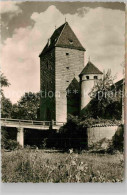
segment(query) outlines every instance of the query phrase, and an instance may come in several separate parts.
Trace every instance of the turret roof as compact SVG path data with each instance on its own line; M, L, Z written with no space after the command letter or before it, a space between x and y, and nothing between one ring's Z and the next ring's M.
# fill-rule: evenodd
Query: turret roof
M79 76L89 74L103 74L96 66L89 61L82 71Z

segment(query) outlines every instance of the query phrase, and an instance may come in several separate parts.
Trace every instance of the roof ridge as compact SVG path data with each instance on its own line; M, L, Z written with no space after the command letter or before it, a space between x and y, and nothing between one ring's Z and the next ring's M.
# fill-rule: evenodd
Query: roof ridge
M57 43L65 27L67 23L66 21L63 25L64 25L64 26L55 44L55 47ZM58 30L60 28L59 26ZM62 26L62 25L61 24L61 26ZM57 29L56 28L56 30L57 30Z

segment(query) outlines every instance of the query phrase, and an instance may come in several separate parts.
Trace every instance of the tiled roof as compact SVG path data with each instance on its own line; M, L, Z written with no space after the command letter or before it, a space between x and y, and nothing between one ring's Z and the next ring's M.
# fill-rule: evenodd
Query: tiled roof
M104 123L91 125L91 127L105 127L116 126L120 125L120 121L119 123L115 124L117 123Z
M98 68L89 61L82 71L79 76L81 75L90 74L103 74Z
M39 56L40 56L48 51L54 47L59 47L68 48L80 50L85 51L84 47L81 44L76 36L67 22L63 24L63 25L56 29L52 35L49 40L49 43L47 43L43 50Z

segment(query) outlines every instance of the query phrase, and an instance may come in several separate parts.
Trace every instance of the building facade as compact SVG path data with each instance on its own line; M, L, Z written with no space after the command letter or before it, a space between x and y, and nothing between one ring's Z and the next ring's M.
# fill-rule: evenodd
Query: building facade
M46 45L39 56L40 58L40 88L41 92L40 113L40 119L44 121L49 121L54 120L60 122L67 122L67 114L79 115L80 111L89 103L90 99L88 94L94 85L95 81L102 77L102 72L90 62L84 67L85 62L85 58L84 56L85 52L84 48L80 42L67 22L61 26L57 29L54 32L48 41Z
M48 41L48 42L39 56L40 58L40 83L41 95L40 112L40 116L41 120L54 120L60 122L66 122L67 118L67 91L66 91L69 85L70 85L74 78L79 82L79 75L81 71L84 67L84 54L85 50L72 30L68 23L67 22L61 26L57 29L55 30L53 34Z

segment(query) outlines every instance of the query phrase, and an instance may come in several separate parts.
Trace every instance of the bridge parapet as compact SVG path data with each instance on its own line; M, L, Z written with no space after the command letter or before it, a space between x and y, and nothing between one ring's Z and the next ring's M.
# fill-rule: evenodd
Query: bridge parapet
M21 127L25 128L40 129L47 129L48 131L49 127L53 126L51 127L54 128L54 127L58 129L59 127L64 125L64 123L63 122L51 121L41 121L29 120L15 119L5 118L1 118L1 126L14 127Z

